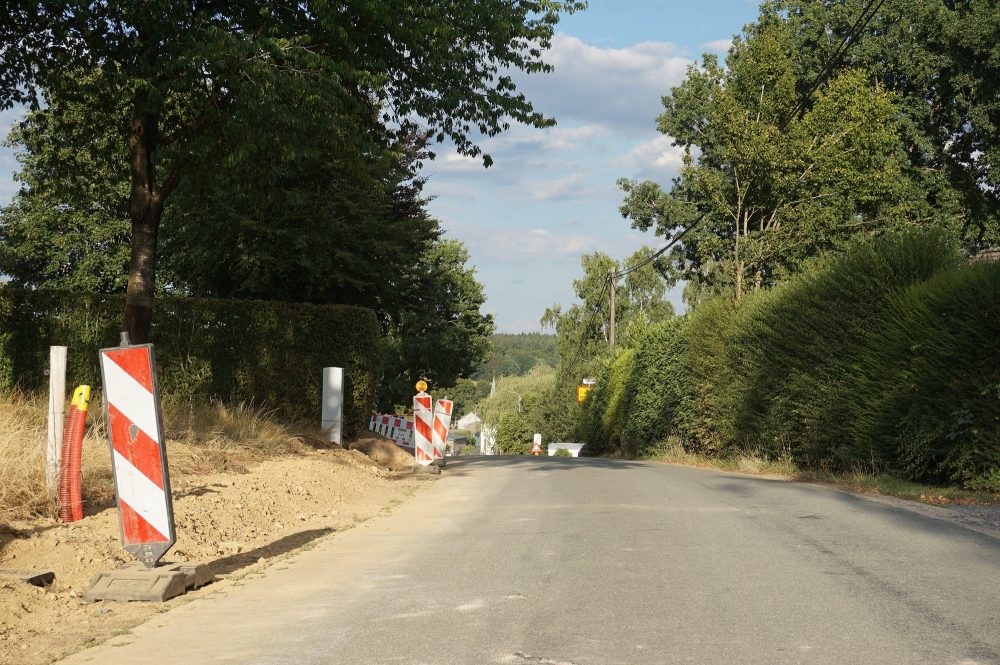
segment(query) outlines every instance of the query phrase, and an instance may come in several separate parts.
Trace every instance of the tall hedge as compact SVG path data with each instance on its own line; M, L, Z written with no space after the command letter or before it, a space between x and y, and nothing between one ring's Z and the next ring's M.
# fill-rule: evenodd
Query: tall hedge
M378 383L378 345L381 331L373 311L358 307L164 297L157 300L150 337L156 348L160 383L163 393L235 401L251 401L274 408L289 416L320 418L321 368L328 366L345 367L345 434L351 436L365 426ZM0 389L40 390L46 387L49 345L68 346L68 383L100 385L97 350L117 345L124 297L45 290L32 291L6 287L0 288Z
M878 329L861 350L855 385L851 424L854 445L860 456L870 450L909 477L926 480L959 482L969 487L1000 492L1000 263L980 263L940 273L907 289L892 300Z
M778 288L748 298L736 311L723 362L727 375L721 395L720 429L727 444L775 456L788 455L800 462L812 465L824 463L843 466L862 461L850 440L851 411L856 380L854 376L865 341L884 328L882 316L898 293L946 269L953 269L962 261L959 252L941 233L924 231L895 234L855 243L848 251L828 256Z
M735 321L735 307L729 298L718 298L702 304L688 317L681 334L682 338L681 353L677 365L686 385L677 411L676 428L685 448L690 451L708 454L718 452L726 443L720 432L720 426L726 415L720 400L729 380L729 369L725 364L728 341L732 335Z
M935 230L920 230L860 240L842 252L825 257L775 289L749 295L739 305L724 297L701 304L690 315L652 327L631 352L623 352L607 366L585 406L581 432L595 453L625 451L639 456L668 436L677 435L687 449L714 455L748 450L771 457L789 456L802 465L841 468L876 465L912 479L961 483L968 487L1000 491L1000 263L968 264L955 246Z
M635 358L635 349L628 349L622 351L607 363L598 377L596 386L590 392L585 400L579 435L587 443L588 453L593 455L608 454L621 454L626 452L623 445L622 429L628 408L626 397L626 383L632 371Z
M626 378L624 392L625 411L622 418L622 438L625 449L629 455L643 455L648 453L654 445L676 431L686 387L685 376L681 370L680 363L684 347L683 328L685 320L679 317L652 325L637 344L631 372Z

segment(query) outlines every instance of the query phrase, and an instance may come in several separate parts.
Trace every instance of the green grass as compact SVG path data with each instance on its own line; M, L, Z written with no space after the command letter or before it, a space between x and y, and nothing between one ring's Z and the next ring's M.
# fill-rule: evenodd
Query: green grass
M656 446L653 452L644 458L649 461L668 463L764 476L776 476L798 481L828 484L853 491L879 494L936 505L958 504L981 505L1000 505L1000 493L968 490L957 486L939 486L917 483L888 474L865 469L839 473L819 470L802 469L789 459L769 460L750 451L724 457L713 457L687 452L675 441L668 440Z

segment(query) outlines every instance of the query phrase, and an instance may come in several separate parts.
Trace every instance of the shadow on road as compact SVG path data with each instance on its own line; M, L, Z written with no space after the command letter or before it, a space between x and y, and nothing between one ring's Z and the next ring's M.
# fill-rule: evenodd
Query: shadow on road
M454 476L462 476L475 469L490 468L514 468L528 472L568 472L592 469L625 470L633 468L656 466L650 463L628 460L588 457L577 458L515 455L507 456L474 456L449 458L444 473Z
M257 548L212 561L208 565L214 575L227 575L258 562L261 558L269 559L302 547L311 542L334 532L334 528L324 528L303 531L283 537L273 542Z

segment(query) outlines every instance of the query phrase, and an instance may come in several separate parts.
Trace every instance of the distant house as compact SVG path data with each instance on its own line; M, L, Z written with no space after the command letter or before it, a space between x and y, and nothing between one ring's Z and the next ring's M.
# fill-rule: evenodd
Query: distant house
M474 433L479 431L482 423L481 419L474 413L469 413L460 418L457 423L457 429L472 432Z

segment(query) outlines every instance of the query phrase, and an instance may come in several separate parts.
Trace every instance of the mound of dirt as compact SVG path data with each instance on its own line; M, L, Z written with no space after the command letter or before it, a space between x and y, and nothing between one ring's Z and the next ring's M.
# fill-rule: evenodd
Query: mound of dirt
M57 579L46 590L0 578L0 663L45 664L139 624L153 614L201 595L223 591L233 580L261 569L272 561L317 539L355 525L398 505L415 491L422 481L407 473L395 473L383 467L406 468L404 451L390 458L379 444L359 446L376 452L374 461L360 450L325 449L266 461L244 474L223 473L172 479L177 543L163 561L199 561L208 563L220 581L162 605L139 603L82 603L80 597L98 571L117 568L132 558L120 547L118 516L113 506L67 526L49 519L0 525L0 569L54 570Z
M348 443L346 447L350 450L361 451L377 464L393 470L403 471L414 467L416 462L414 457L388 439L377 437L370 437Z

